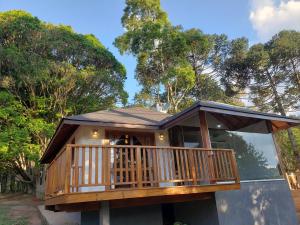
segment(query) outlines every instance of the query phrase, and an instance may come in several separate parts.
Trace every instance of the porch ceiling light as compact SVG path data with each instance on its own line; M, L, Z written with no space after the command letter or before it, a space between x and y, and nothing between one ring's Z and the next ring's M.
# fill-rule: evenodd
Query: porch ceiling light
M92 132L92 136L94 137L98 137L99 131L98 129L93 129Z
M164 134L160 133L159 136L159 138L161 141L164 140Z

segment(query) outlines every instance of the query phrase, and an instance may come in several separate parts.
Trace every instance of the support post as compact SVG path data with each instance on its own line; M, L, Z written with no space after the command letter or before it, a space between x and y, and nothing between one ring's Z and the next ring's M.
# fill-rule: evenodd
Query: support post
M206 117L206 115L204 111L199 111L200 130L201 134L200 133L202 142L203 145L203 148L211 148L211 144L209 134L207 122Z
M211 149L211 142L210 140L208 127L206 117L205 111L199 111L200 130L200 132L203 148L210 149ZM213 153L212 150L208 156L208 161L209 169L208 173L209 175L210 183L215 183L215 176L213 160Z
M102 201L101 204L99 214L99 225L110 225L110 213L109 202L107 201Z

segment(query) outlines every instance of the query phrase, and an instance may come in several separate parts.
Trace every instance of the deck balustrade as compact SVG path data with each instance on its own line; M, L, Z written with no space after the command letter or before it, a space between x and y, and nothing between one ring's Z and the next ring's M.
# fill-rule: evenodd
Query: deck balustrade
M225 183L239 183L239 178L234 151L230 149L215 149L172 147L149 146L111 145L76 145L73 144L65 146L48 167L47 172L47 176L52 178L46 180L46 199L62 194L86 192L99 192L129 189L133 190L138 189L142 189L184 186L221 185Z

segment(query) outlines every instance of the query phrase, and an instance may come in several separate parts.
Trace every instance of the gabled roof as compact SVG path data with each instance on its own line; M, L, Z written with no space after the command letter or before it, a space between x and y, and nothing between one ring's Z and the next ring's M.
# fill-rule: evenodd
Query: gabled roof
M105 125L109 124L113 124L126 125L124 124L133 125L139 125L143 128L151 127L156 128L159 126L161 121L172 116L169 114L160 112L140 107L131 107L129 108L123 108L107 110L98 111L90 113L66 117L65 120L82 122L99 123Z
M289 127L295 126L300 124L300 120L274 114L260 112L241 107L234 106L220 103L204 101L200 101L183 111L173 115L139 107L134 107L117 109L105 110L73 116L66 117L62 119L44 154L41 159L41 163L49 163L54 158L57 153L74 132L80 125L91 125L107 127L112 127L136 129L153 130L165 129L170 127L182 120L189 117L196 112L200 110L214 113L259 119L271 121L274 129L285 129Z

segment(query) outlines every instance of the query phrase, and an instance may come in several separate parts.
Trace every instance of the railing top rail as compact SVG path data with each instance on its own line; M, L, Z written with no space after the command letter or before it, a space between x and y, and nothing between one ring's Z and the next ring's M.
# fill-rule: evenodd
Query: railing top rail
M185 150L183 149L191 150L210 151L233 151L233 149L215 148L200 148L182 147L164 146L152 146L134 145L98 145L92 144L94 145L84 144L69 144L66 146L75 147L94 147L113 148L136 148L161 149L174 149Z

